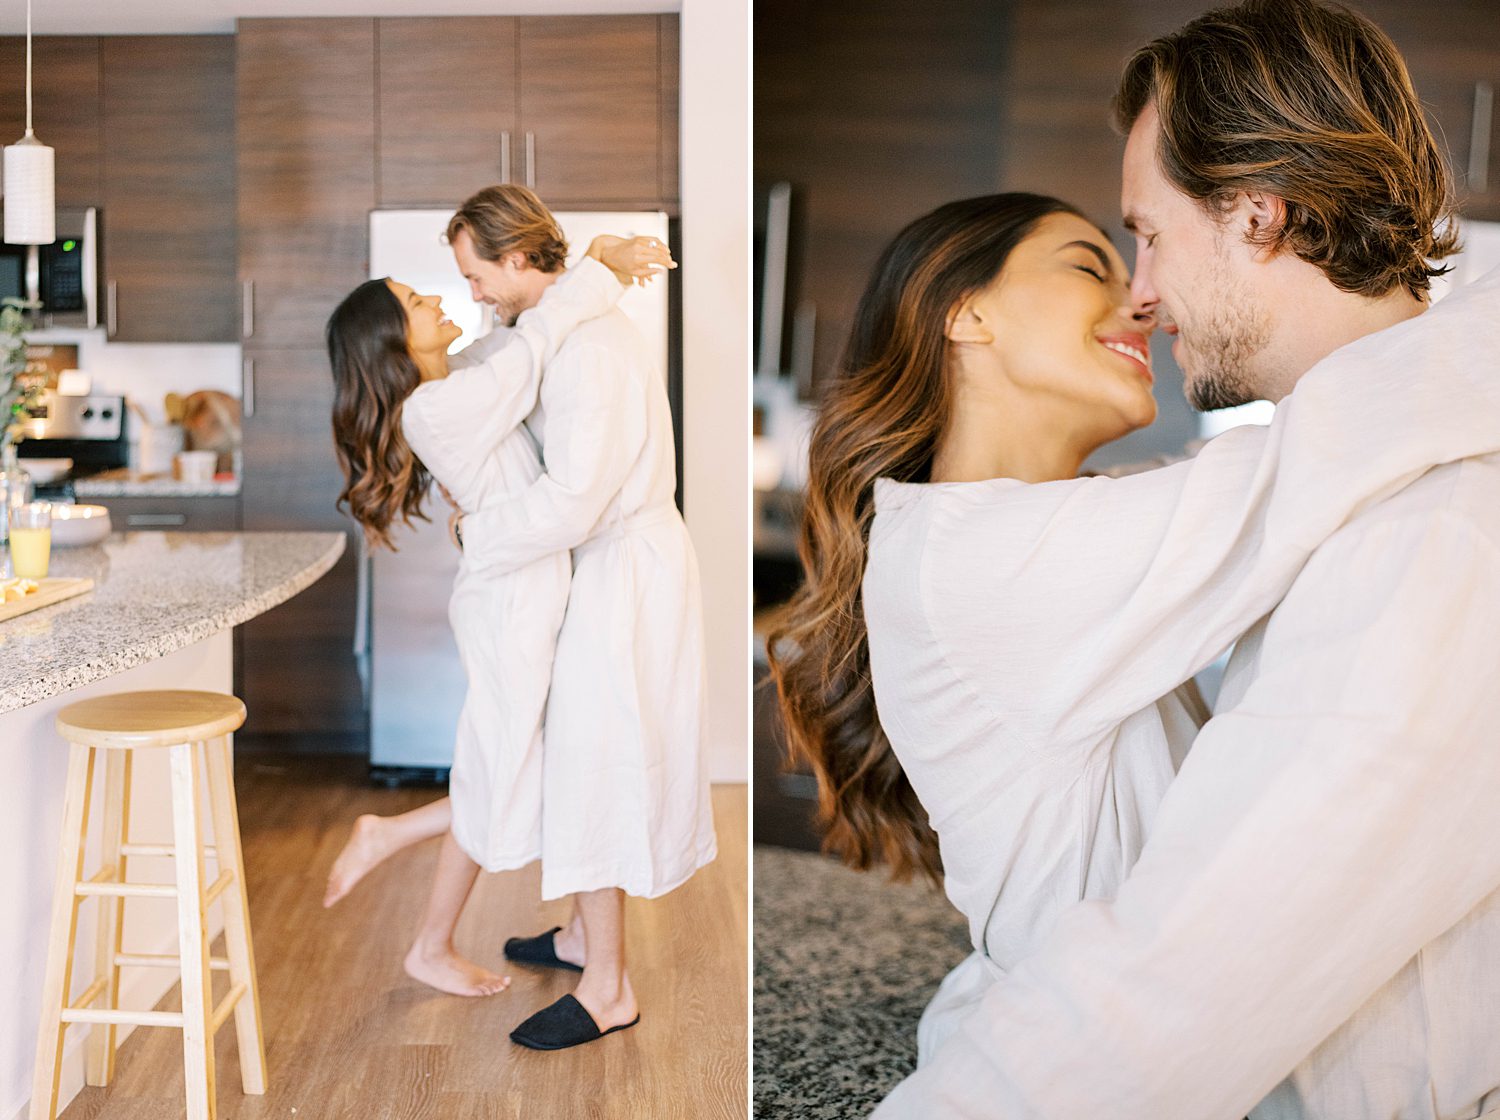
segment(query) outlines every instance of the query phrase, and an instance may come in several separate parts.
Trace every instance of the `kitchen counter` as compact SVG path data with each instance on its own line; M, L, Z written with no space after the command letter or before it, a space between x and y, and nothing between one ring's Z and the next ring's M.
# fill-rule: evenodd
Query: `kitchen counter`
M305 589L331 568L344 549L345 537L339 533L188 533L138 532L113 535L98 547L53 550L50 576L94 578L97 587L85 595L0 623L0 713L8 712L159 658L257 616Z
M332 567L344 549L343 533L134 532L114 535L97 547L54 550L50 575L94 578L92 592L0 623L0 762L7 777L0 785L0 882L6 885L6 906L0 909L0 956L28 965L0 972L0 1120L19 1115L29 1091L62 816L69 750L54 726L59 711L78 700L117 692L164 689L233 691L233 627L276 606L311 585ZM129 807L130 839L138 843L170 843L172 814L167 751L142 751L134 758ZM126 907L125 952L176 954L176 923L172 907ZM119 1005L151 1008L175 983L171 969L125 969ZM84 1082L85 1029L68 1031L58 1109L64 1108ZM171 859L142 855L129 860L130 881L164 883L171 879ZM92 962L97 906L83 905L78 910L79 959ZM89 850L96 853L101 827L97 808L91 820ZM222 928L221 907L209 910L211 938ZM80 966L74 995L87 983Z
M73 484L75 493L79 501L102 498L141 497L228 497L240 494L241 485L238 477L206 482L186 482L177 480L169 475L134 475L122 470L75 480Z

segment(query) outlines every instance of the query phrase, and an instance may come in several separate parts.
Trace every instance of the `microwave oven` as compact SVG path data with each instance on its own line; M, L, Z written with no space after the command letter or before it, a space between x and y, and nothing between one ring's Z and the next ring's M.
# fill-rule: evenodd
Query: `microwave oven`
M0 299L15 298L29 302L27 317L36 327L97 327L99 323L99 271L98 266L99 216L97 209L59 209L56 213L57 240L42 246L0 244Z

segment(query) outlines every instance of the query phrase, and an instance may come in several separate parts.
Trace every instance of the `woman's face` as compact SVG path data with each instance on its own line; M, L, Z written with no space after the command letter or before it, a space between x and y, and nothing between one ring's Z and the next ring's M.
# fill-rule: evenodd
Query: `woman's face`
M1126 266L1111 242L1094 225L1072 214L1049 214L1011 253L997 279L962 305L948 331L951 340L986 348L997 375L1006 378L1030 400L1047 406L1043 415L1064 412L1071 430L1092 433L1102 443L1152 423L1156 415L1148 337L1155 325L1149 316L1134 318Z
M387 285L401 304L406 314L406 337L409 350L413 353L446 353L449 345L462 334L462 330L443 315L440 296L420 295L410 287L395 280L387 280Z

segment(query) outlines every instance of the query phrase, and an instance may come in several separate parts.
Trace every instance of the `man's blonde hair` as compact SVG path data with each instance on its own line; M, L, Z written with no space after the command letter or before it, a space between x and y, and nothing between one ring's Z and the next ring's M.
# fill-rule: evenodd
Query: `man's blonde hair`
M450 220L446 232L450 245L461 230L468 232L480 259L495 261L512 252L523 252L530 266L548 274L563 268L569 248L556 219L534 192L522 186L505 184L484 188L465 201Z

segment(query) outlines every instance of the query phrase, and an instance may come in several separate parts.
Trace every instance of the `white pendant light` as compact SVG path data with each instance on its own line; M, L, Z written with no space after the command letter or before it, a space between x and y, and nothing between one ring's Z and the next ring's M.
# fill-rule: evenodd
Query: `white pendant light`
M27 0L26 119L25 134L21 140L4 148L3 160L4 212L4 241L9 244L46 245L56 241L54 150L37 140L32 130L32 85L31 0Z

